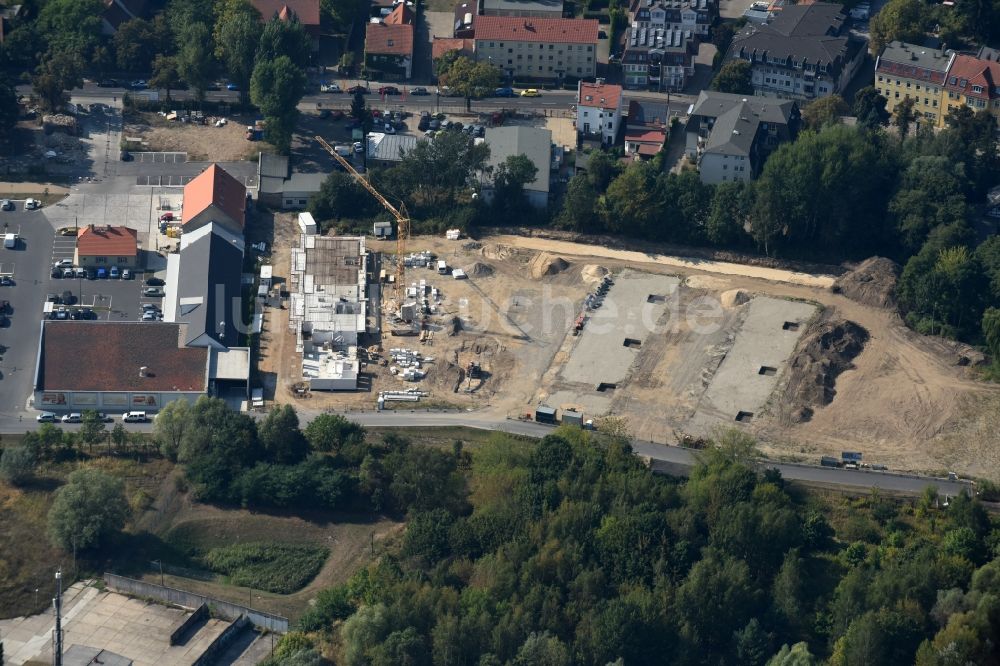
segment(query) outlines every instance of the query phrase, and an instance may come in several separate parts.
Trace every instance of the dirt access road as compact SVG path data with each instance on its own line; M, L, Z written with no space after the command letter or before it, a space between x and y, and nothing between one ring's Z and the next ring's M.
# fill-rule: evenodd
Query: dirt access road
M488 239L519 249L553 253L583 261L593 258L624 262L638 269L665 270L684 276L711 275L718 288L741 289L754 293L810 301L821 305L828 315L856 322L869 332L870 338L852 368L838 377L835 397L829 405L816 409L810 421L789 424L778 417L777 404L752 425L769 456L814 459L818 455L836 455L845 450L864 451L866 459L885 464L894 470L929 471L951 470L987 478L1000 478L1000 451L995 447L1000 418L1000 387L975 380L967 369L956 365L954 357L940 340L918 335L907 328L895 311L867 306L832 292L833 277L722 262L704 261L521 236L499 236ZM777 390L772 400L781 397Z

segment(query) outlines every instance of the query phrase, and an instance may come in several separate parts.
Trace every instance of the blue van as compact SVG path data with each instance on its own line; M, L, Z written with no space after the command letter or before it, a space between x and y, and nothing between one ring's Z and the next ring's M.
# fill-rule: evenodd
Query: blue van
M105 268L98 268L96 273L96 277L99 279L103 279L107 278L107 272Z
M110 278L115 279L119 278L119 271L118 267L112 267L110 270Z

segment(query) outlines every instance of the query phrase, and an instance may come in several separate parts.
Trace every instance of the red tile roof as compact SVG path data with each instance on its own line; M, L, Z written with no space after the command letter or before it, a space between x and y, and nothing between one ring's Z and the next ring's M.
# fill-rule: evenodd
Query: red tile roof
M180 347L180 324L159 322L45 321L41 355L41 378L38 389L47 391L205 391L207 387L207 372L208 348ZM140 377L139 369L142 365L147 368L146 377Z
M410 24L369 23L367 27L365 49L366 54L392 55L403 56L413 56L414 26Z
M666 133L664 130L652 129L644 129L640 130L627 130L625 134L625 141L629 142L653 144L658 144L661 146L666 142Z
M622 93L622 87L614 84L600 84L581 82L578 97L578 105L596 108L614 110L618 110Z
M955 59L948 73L945 88L950 91L981 100L988 100L999 95L995 91L1000 84L1000 63L959 54ZM979 86L982 91L977 93L973 91L973 86Z
M399 3L389 15L385 17L384 22L391 25L402 25L413 24L414 20L414 12L408 8L405 3Z
M294 13L303 26L320 26L320 0L252 0L252 4L260 14L264 21L269 21L276 14L284 20L288 20L289 13Z
M487 40L553 43L596 44L598 37L598 21L594 19L558 19L485 16L476 16L475 37L477 41Z
M92 224L79 230L77 238L77 251L79 256L110 256L133 257L137 255L137 231L130 228L118 226L96 226Z
M214 204L243 228L245 222L246 189L241 183L216 164L212 164L184 187L182 218L185 224Z
M458 51L464 54L472 54L474 50L474 40L470 39L434 37L432 44L432 58L436 60L451 51Z

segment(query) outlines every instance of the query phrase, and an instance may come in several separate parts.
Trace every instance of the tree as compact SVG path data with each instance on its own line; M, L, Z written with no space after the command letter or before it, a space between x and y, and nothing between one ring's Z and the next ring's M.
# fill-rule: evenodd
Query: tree
M900 308L910 326L925 334L935 334L957 337L980 329L984 305L983 296L988 290L987 279L975 256L964 246L941 247L933 236L924 245L920 252L909 260L903 270L897 286L897 296Z
M567 666L571 663L569 653L566 647L559 638L546 632L538 633L533 632L525 640L519 649L513 662L512 666Z
M527 203L524 191L525 186L536 181L538 169L532 161L524 154L508 156L497 168L494 175L494 206L507 213L511 214L523 211Z
M808 644L804 642L794 644L790 647L786 644L767 662L767 666L815 666L817 662L813 656L809 651Z
M439 72L439 81L466 99L466 109L470 108L472 98L490 95L502 81L502 75L499 69L487 61L481 61L477 62L465 56L459 56L445 68L444 74Z
M265 418L258 424L258 436L267 457L274 462L281 464L294 464L304 459L308 453L308 442L300 430L298 417L293 407L286 404L272 409Z
M75 549L87 550L101 547L106 539L123 528L129 512L122 481L96 469L80 469L70 473L67 484L57 491L48 516L48 533L54 544L66 550Z
M897 103L893 112L893 122L899 130L900 137L905 138L909 133L910 126L917 118L914 108L915 103L914 98L906 97Z
M176 462L184 438L185 432L192 417L191 404L186 400L173 400L164 405L154 422L153 433L161 453L169 460Z
M298 116L297 106L304 93L306 81L304 72L287 56L281 56L274 60L258 60L251 79L251 99L265 116L267 139L281 152L287 154L290 149L292 133Z
M102 14L105 5L99 0L48 0L40 10L35 25L36 32L43 37L50 53L67 55L81 62L90 62L102 41Z
M202 22L194 22L185 26L178 39L179 49L176 58L177 71L180 76L191 88L195 93L196 99L200 102L204 101L206 91L212 80L215 70L215 63L212 58L211 30Z
M873 131L885 124L889 117L886 107L887 101L872 85L859 90L855 95L852 111L858 120L858 124L868 130Z
M249 98L249 89L254 67L255 58L262 32L259 16L253 6L245 2L241 2L236 6L244 8L230 13L222 17L217 25L216 53L226 68L230 81L234 82L239 88L241 104L246 104Z
M990 307L983 313L981 326L984 339L991 355L995 362L1000 358L1000 308Z
M369 651L375 646L379 644L388 631L389 625L389 620L386 616L386 609L384 605L379 604L372 606L363 606L341 625L341 637L344 645L345 665L350 666L363 666L370 664Z
M128 442L128 432L123 423L119 422L116 422L111 431L110 436L111 443L116 451L122 451L125 449Z
M651 164L644 162L634 162L610 183L603 198L604 226L610 231L652 238L661 238L661 231L666 219L667 202L660 196L661 192L657 185L658 173Z
M599 231L601 227L601 220L597 210L598 196L587 174L576 174L570 181L563 199L562 207L554 223L561 228L588 233Z
M68 100L65 91L83 85L82 74L82 66L78 56L73 51L62 51L58 52L50 52L36 70L35 74L32 78L32 86L43 107L50 111L58 109Z
M920 0L890 0L882 9L870 19L870 45L872 54L880 54L886 45L893 40L898 40L906 42L920 42L926 27L926 13Z
M918 252L933 228L952 224L965 224L970 216L967 201L970 185L963 163L953 163L950 158L942 156L918 156L913 159L900 177L898 188L889 203L888 211L893 217L900 236L902 246L910 253Z
M291 20L286 20L276 16L269 18L262 30L258 47L255 57L255 67L263 62L275 61L281 57L287 57L296 67L303 69L308 65L311 51L310 40L303 27L296 17Z
M759 602L759 592L751 581L749 569L745 563L713 551L709 553L692 567L685 580L677 590L675 605L681 624L681 632L687 642L695 649L711 646L732 645L734 632L744 627L756 613Z
M802 118L807 129L819 130L825 125L838 123L841 116L847 115L850 111L846 103L840 95L832 94L812 101L802 109Z
M18 96L16 90L6 75L0 75L0 146L8 147L14 135L15 128L19 115Z
M4 448L0 456L0 478L9 483L16 486L22 485L32 478L37 464L37 459L34 451L26 446L12 446Z
M350 421L341 415L324 413L317 416L306 426L304 434L311 448L316 451L337 452L346 445L361 444L364 440L366 432L364 427Z
M119 69L129 72L139 73L149 71L155 58L169 49L168 35L164 18L159 14L152 22L139 18L131 19L122 23L115 32L113 39L115 62Z
M736 656L739 664L744 664L748 666L763 666L771 649L770 644L770 638L761 626L757 618L752 618L744 628L734 633Z
M707 239L712 243L718 245L734 245L747 238L746 228L749 223L754 201L754 189L751 182L738 180L730 182L723 182L716 186L713 194L705 231Z
M93 446L101 443L104 439L106 435L106 428L97 411L93 410L84 410L82 414L82 422L79 435L82 444L86 444L92 450Z
M172 89L176 89L181 83L176 57L159 54L155 58L152 69L152 77L148 83L151 88L165 90L167 103L171 100L170 94Z
M364 135L366 135L371 131L373 124L373 118L370 109L367 107L365 97L362 91L358 90L354 95L351 102L350 115L361 127Z
M318 193L309 203L308 209L316 219L321 221L334 219L338 220L345 215L351 218L359 219L371 216L377 212L376 205L371 195L360 186L352 176L341 170L333 170L324 180Z
M752 64L746 60L736 59L725 62L711 83L711 89L717 91L725 93L752 95L754 91L752 80Z

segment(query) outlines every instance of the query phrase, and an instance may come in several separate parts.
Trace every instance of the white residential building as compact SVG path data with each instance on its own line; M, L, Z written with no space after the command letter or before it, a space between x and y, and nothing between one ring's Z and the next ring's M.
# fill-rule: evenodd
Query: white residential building
M600 136L603 145L614 145L622 123L623 107L622 86L604 83L603 79L598 79L597 83L578 82L578 91L576 128L578 133L590 136Z

